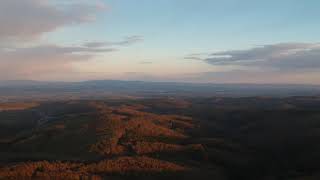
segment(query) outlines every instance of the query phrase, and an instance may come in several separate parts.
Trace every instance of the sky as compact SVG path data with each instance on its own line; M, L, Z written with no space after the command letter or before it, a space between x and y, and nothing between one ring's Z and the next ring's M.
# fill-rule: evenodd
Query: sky
M0 80L78 81L104 79L206 83L264 83L287 84L320 84L320 12L320 1L316 0L271 0L265 1L247 0L104 0L0 0Z

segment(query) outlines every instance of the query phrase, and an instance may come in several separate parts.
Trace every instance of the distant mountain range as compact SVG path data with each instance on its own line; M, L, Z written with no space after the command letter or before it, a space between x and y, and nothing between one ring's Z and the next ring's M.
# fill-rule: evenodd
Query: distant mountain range
M0 81L0 96L2 100L19 99L46 98L50 99L55 98L90 98L113 97L121 97L125 96L138 97L154 97L173 96L194 97L225 96L315 96L320 95L320 85L299 85L285 84L281 85L277 84L208 84L165 82L124 81L114 80L98 80L78 82L48 82L38 81L16 80L14 81Z

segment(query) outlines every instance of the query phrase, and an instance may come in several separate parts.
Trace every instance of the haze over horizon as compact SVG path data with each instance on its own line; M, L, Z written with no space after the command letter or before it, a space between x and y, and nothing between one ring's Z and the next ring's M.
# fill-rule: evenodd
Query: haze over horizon
M209 83L247 83L270 84L320 84L320 50L319 35L320 25L317 18L320 14L318 10L320 2L314 1L284 0L280 2L275 0L259 2L250 0L228 0L224 1L210 0L204 0L200 2L195 0L170 0L154 1L142 0L138 3L134 1L116 0L71 0L67 1L59 0L1 0L0 8L0 81L7 80L72 81L81 81L101 79L176 82Z

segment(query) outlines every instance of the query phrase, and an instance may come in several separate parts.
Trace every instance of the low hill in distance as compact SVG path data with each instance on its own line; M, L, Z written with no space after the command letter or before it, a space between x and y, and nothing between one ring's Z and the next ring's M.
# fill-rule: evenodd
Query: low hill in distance
M320 94L320 86L312 85L291 85L263 84L207 84L185 83L163 82L124 81L108 80L101 80L99 81L69 82L49 82L27 81L0 81L0 101L4 102L13 101L42 100L40 101L53 100L63 100L67 99L71 100L80 99L99 99L108 97L109 98L137 98L160 97L210 97L214 96L225 97L265 96L281 97L298 96L314 96Z

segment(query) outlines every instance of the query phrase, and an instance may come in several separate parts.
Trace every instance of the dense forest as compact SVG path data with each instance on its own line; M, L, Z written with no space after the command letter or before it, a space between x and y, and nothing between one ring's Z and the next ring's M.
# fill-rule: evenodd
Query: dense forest
M68 179L173 179L188 179L255 180L260 179L271 180L275 179L311 180L320 178L320 169L318 165L320 161L320 110L320 97L292 97L284 98L252 97L232 98L213 97L211 98L157 98L88 100L4 103L0 104L0 179L41 179L45 178Z

